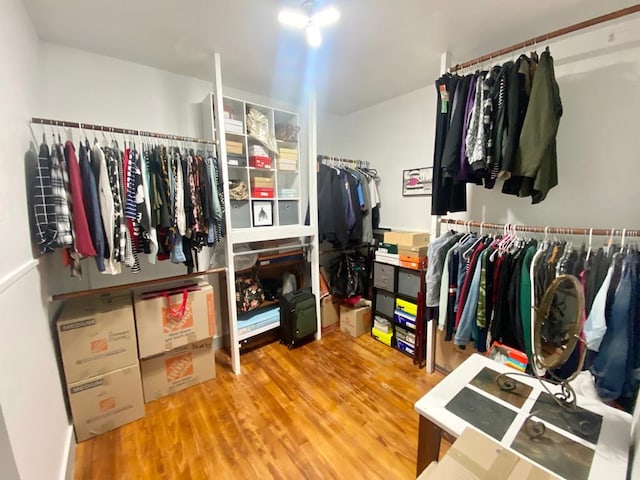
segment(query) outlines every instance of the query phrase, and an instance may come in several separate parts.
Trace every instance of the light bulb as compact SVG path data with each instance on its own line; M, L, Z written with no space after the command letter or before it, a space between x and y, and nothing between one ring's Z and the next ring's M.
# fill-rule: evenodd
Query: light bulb
M320 46L322 42L322 37L319 29L315 24L309 23L306 28L306 36L308 45L314 48L316 48Z
M279 12L278 19L281 24L289 27L298 28L304 28L307 24L309 20L307 15L301 12L293 10L288 9L284 9Z
M324 27L332 24L339 20L340 16L339 11L335 7L331 6L324 9L312 15L311 19L312 23L313 23L319 27Z

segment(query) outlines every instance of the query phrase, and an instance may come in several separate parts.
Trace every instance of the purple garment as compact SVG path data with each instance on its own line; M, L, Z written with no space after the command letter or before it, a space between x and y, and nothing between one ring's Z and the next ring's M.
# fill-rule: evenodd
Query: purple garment
M471 77L471 82L466 100L463 128L462 133L462 140L460 154L460 168L457 175L457 180L462 181L466 181L470 180L471 167L470 166L466 150L466 138L473 108L475 100L476 87L478 74L476 73Z

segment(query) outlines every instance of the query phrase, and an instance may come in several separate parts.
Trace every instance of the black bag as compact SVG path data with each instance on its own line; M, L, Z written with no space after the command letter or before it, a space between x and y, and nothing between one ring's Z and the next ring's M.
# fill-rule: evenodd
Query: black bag
M369 273L368 262L366 258L358 252L354 252L349 254L343 252L331 268L331 292L334 296L341 297L352 297L356 295L364 295L368 292Z
M290 349L299 346L308 341L314 338L317 328L316 300L314 295L309 288L304 288L281 296L279 301L280 305L280 342L286 345Z

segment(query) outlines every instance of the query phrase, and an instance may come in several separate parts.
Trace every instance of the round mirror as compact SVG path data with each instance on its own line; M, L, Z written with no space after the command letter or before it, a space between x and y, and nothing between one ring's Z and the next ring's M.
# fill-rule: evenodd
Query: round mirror
M533 344L533 352L536 362L540 367L550 369L557 368L566 362L573 351L579 339L584 308L584 294L580 283L577 278L571 275L561 275L556 278L545 292L539 308L536 308Z

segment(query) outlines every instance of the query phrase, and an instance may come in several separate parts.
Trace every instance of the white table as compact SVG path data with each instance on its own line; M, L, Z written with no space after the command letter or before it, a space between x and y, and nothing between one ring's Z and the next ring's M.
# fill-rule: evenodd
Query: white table
M456 438L461 435L464 429L473 426L447 409L446 405L465 387L483 395L498 404L512 410L516 415L502 439L496 439L504 446L509 448L528 416L539 395L544 391L538 380L533 377L517 376L511 377L534 388L520 409L468 383L485 367L500 372L516 372L516 370L475 353L464 362L424 396L414 404L414 408L419 414L419 430L417 460L417 474L421 472L433 461L438 459L441 435L446 432ZM553 425L545 422L546 427L595 450L588 479L593 480L605 479L610 480L625 479L629 452L631 425L632 420L631 415L608 406L597 400L577 396L577 405L603 417L598 443L595 445ZM552 392L558 391L552 385L548 384ZM515 452L522 457L531 460L525 456ZM542 466L543 470L550 471Z

